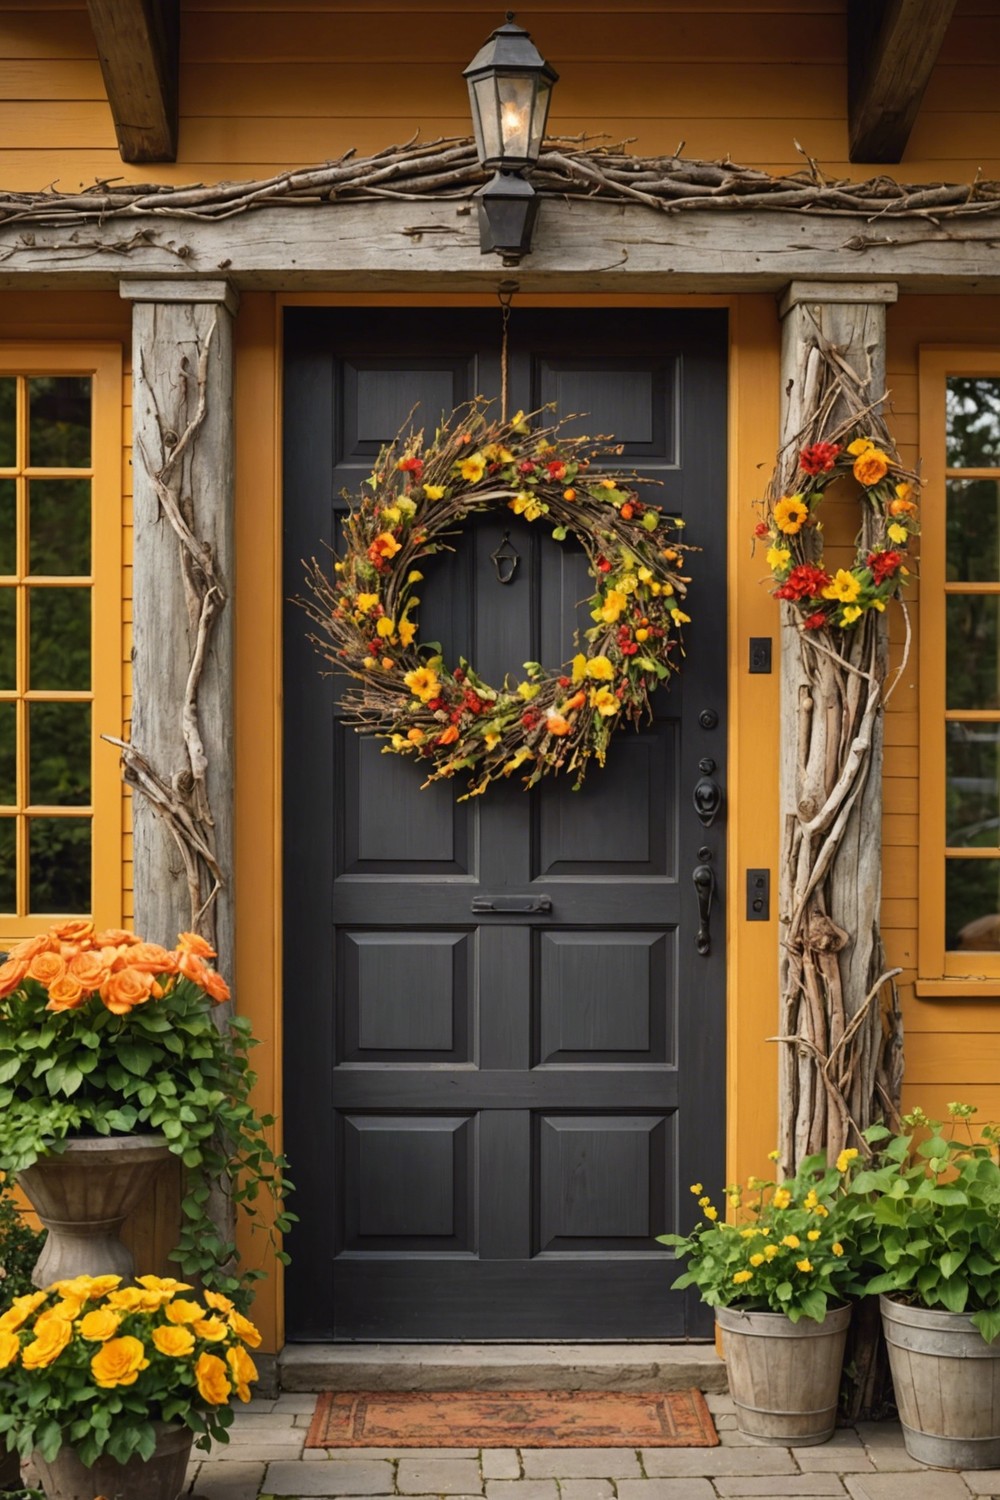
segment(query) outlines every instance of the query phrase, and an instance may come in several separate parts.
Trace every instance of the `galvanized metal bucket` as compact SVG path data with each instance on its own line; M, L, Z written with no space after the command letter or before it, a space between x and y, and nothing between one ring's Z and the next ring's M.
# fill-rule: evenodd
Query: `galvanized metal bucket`
M883 1295L879 1301L906 1450L911 1457L930 1466L951 1469L990 1469L1000 1467L1000 1341L988 1345L968 1315L909 1306Z
M805 1317L794 1325L783 1313L743 1311L733 1307L716 1309L716 1320L721 1332L731 1395L735 1404L738 1428L746 1435L783 1445L808 1446L827 1442L834 1432L845 1341L852 1309L849 1305L831 1308L821 1324Z

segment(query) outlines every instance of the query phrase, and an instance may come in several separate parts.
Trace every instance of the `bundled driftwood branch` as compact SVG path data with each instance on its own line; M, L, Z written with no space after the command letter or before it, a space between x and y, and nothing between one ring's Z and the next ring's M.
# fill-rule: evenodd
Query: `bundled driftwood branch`
M539 192L571 198L591 198L644 204L655 211L731 211L820 212L871 221L883 218L914 218L935 223L1000 212L1000 181L979 180L963 185L938 183L903 185L884 175L862 182L826 177L816 161L802 152L806 166L798 172L776 176L726 160L713 162L685 159L678 154L644 158L628 153L625 144L599 145L594 137L552 138L545 144L532 179ZM224 219L256 208L302 206L365 199L467 198L486 180L470 138L442 138L426 143L411 142L390 147L368 158L347 152L337 160L255 181L174 187L160 184L127 184L104 180L81 192L0 193L0 224L63 226L165 216L198 220Z
M804 630L800 615L784 604L785 649L790 655L792 722L782 726L789 758L781 860L781 912L779 1144L783 1171L790 1172L807 1156L824 1150L832 1161L845 1146L866 1149L860 1132L876 1119L896 1117L902 1069L901 1020L894 979L900 970L887 968L879 927L881 832L867 823L880 815L880 797L866 808L865 792L881 775L881 717L892 688L906 666L910 631L905 606L900 604L907 627L901 667L888 687L888 641L884 615L868 610L853 630ZM803 422L782 450L768 493L772 503L794 486L800 448L817 443L844 444L863 431L898 466L895 448L880 411L882 398L872 401L869 371L858 372L818 329L803 346L796 378L803 393ZM863 552L875 545L875 511L863 497L859 542ZM917 488L917 475L898 471Z

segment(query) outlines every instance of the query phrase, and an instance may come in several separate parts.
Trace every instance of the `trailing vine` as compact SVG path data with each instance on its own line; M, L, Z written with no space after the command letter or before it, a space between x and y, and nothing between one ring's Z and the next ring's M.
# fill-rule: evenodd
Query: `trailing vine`
M402 436L382 451L368 483L372 493L358 501L346 524L346 550L329 571L314 558L306 566L307 598L299 600L318 630L309 637L326 661L355 680L344 701L356 727L387 739L385 751L414 757L429 783L467 771L470 796L483 793L492 780L523 770L527 787L558 770L574 773L579 788L592 757L603 765L611 735L624 722L638 723L650 713L650 692L679 668L687 577L681 571L686 546L671 534L684 523L664 517L658 506L639 498L636 478L597 464L620 451L583 437L568 437L559 423L533 428L522 412L510 420L489 420L482 402L474 402L448 416L426 444L422 431ZM491 687L464 658L448 666L438 645L417 640L419 562L449 547L462 524L472 514L497 513L548 524L557 542L575 536L585 551L595 588L587 606L593 623L572 662L554 669L528 661L523 680Z

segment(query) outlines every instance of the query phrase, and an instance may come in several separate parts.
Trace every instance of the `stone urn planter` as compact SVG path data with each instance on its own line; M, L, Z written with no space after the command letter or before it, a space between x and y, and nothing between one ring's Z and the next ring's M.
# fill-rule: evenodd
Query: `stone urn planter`
M99 1457L90 1468L85 1467L72 1449L64 1445L54 1460L46 1461L37 1451L31 1456L44 1487L46 1500L94 1500L94 1496L106 1496L110 1500L178 1500L183 1488L194 1435L189 1428L157 1423L157 1446L149 1461L134 1456L123 1464L106 1455Z
M118 1237L123 1223L142 1198L160 1166L170 1153L164 1136L154 1134L68 1139L63 1152L49 1154L16 1175L49 1235L31 1276L39 1288L79 1275L117 1274L130 1281L135 1270L131 1253Z
M880 1304L893 1382L907 1453L916 1460L934 1467L965 1470L1000 1468L1000 1340L988 1344L968 1315L908 1305L882 1294Z
M782 1445L809 1446L827 1442L834 1432L845 1341L852 1310L850 1304L830 1308L822 1322L803 1317L795 1324L783 1313L764 1311L750 1312L734 1307L716 1307L716 1321L721 1334L730 1390L735 1404L738 1429L748 1436Z

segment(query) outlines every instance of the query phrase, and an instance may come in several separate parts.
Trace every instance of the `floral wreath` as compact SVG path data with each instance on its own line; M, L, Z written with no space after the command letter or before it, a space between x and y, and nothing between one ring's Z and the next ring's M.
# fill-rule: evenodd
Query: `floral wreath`
M796 606L803 630L850 628L872 611L881 612L907 581L910 571L905 564L911 538L919 533L918 513L919 479L902 468L895 455L861 432L845 443L818 441L800 450L793 483L795 492L764 500L764 519L756 525L755 537L769 541L766 558L776 585L773 595ZM852 565L830 572L823 567L822 523L818 517L819 506L828 485L849 473L861 487L868 515Z
M298 601L321 632L309 638L332 666L356 679L344 702L357 728L388 739L384 752L414 756L427 772L424 785L468 770L471 796L483 793L490 782L525 767L528 788L553 771L575 771L577 790L592 756L602 765L614 727L649 716L651 691L678 669L680 627L690 619L681 607L689 580L679 571L687 547L669 536L684 524L638 498L635 477L595 466L598 459L622 451L562 433L560 422L534 429L521 411L509 420L487 420L482 402L472 402L445 419L426 445L422 431L401 436L382 450L367 484L372 490L354 506L346 523L346 549L329 574L314 558L305 566L309 597ZM465 659L447 667L436 643L419 643L415 616L421 559L446 549L468 515L505 509L531 523L544 518L559 542L572 533L582 544L596 588L588 603L594 626L584 632L587 647L558 671L525 662L525 680L491 687Z

